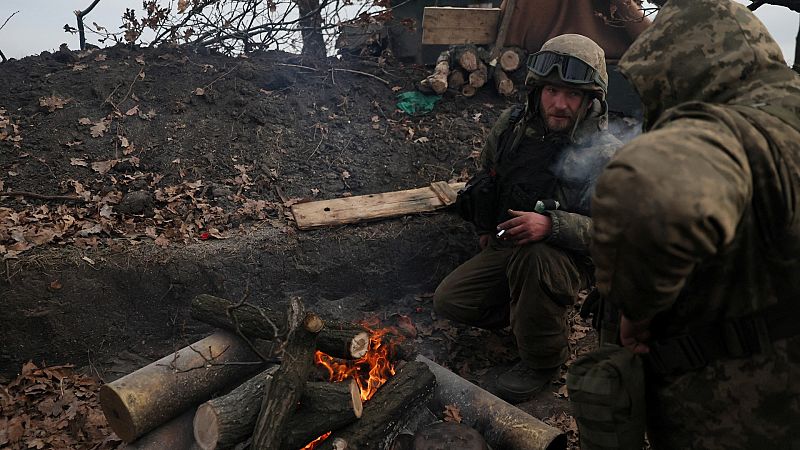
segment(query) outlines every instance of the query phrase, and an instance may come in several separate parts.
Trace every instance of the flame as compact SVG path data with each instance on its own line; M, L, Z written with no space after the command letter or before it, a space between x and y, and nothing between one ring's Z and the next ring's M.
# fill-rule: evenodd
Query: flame
M317 444L321 443L323 441L329 437L332 433L331 431L328 432L320 436L313 441L308 444L300 450L311 450L315 448Z
M391 329L386 328L378 330L370 330L370 340L369 349L364 357L354 361L338 360L318 350L315 354L315 363L324 367L328 370L330 380L336 382L345 380L349 378L354 378L360 390L362 401L367 401L374 395L378 388L384 384L389 378L395 374L395 368L389 357L391 349L391 343L387 345L382 339Z
M377 330L373 330L365 326L370 334L370 341L368 350L364 357L354 361L338 360L320 351L315 352L315 363L324 367L328 370L330 380L334 382L342 381L351 378L355 379L360 391L362 401L366 401L373 397L376 392L395 372L394 364L391 360L392 342L384 343L382 338L390 332L397 333L395 328L385 328ZM300 450L312 450L320 443L329 437L333 433L329 431L305 446Z

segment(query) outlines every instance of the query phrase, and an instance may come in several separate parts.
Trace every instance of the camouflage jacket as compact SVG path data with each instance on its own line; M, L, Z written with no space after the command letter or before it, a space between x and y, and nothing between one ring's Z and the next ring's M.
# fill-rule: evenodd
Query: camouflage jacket
M800 300L800 107L800 77L785 65L781 50L758 19L742 5L722 0L670 0L621 60L620 67L638 91L645 105L645 133L621 149L598 180L593 204L594 230L592 252L599 291L633 320L653 319L650 329L655 338L677 335L688 329L739 317L776 303L796 305ZM706 368L661 380L657 386L651 420L663 432L650 435L655 448L771 448L787 448L794 424L800 423L800 386L791 380L800 374L800 340L796 337L775 343L775 353L746 359L723 359L712 362Z
M545 212L552 218L552 232L545 242L581 255L588 255L592 222L590 216L590 201L596 179L602 170L622 143L604 128L608 118L604 115L590 115L579 124L570 143L560 150L551 162L548 172L554 177L553 200L559 201L560 209ZM511 123L512 107L503 112L489 134L481 155L481 162L484 169L492 169L495 165L501 140L508 138L518 147L525 137L533 141L541 140L545 136L544 127L536 114L526 110L524 117L515 124ZM501 173L497 178L501 185L504 181ZM533 211L534 204L524 210Z

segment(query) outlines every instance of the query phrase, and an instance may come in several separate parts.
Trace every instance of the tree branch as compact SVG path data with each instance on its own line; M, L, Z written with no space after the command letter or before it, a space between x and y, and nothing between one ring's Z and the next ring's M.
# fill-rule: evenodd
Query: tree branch
M75 15L76 15L79 34L80 44L80 49L85 50L86 43L84 27L83 18L86 15L90 13L99 2L101 0L94 0L87 8L82 11L78 10L74 11Z

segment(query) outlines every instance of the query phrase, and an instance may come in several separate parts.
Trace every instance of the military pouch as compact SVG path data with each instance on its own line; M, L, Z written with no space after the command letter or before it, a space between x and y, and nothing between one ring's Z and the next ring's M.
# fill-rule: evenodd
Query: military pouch
M455 205L458 213L463 219L474 224L479 232L493 232L496 225L497 213L497 185L495 176L486 171L481 171L471 178L464 187L458 193Z
M632 449L639 450L643 448L646 425L645 412L645 387L643 362L641 357L622 347L611 344L607 344L581 357L572 364L567 375L567 384L573 415L579 428L580 444L582 450L609 449Z

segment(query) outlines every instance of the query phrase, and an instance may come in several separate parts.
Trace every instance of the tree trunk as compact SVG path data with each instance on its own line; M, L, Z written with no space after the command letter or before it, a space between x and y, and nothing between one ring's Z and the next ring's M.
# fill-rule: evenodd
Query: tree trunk
M444 93L447 89L448 85L448 78L450 67L450 55L449 51L444 51L438 56L434 72L434 73L428 77L428 85L432 88L435 93L440 94Z
M296 450L303 447L318 437L330 431L336 431L352 423L361 418L363 410L360 389L353 378L346 381L336 383L322 382L308 383L300 402L300 408L294 415L287 425L283 446L284 450Z
M495 85L498 93L504 96L508 96L512 95L515 91L515 87L513 82L507 75L503 69L499 65L494 68L494 75Z
M235 303L229 300L205 294L201 294L194 298L191 305L191 316L200 321L221 328L242 334L250 339L261 339L274 340L278 337L286 335L286 313L275 311L265 307L261 307L250 304L244 304L237 308ZM357 359L367 352L369 336L365 346L362 333L365 328L352 324L342 324L334 324L330 330L327 325L318 335L317 342L320 350L334 357L342 359ZM341 330L352 330L352 339L350 343L346 343L346 334Z
M320 7L319 0L295 0L299 11L299 23L303 42L302 55L317 58L325 58L327 53L322 31L322 26L323 22Z
M483 86L487 82L488 78L488 70L486 65L481 61L478 62L478 68L474 71L470 73L469 78L469 84L477 89Z
M329 450L341 448L364 450L388 448L405 424L411 420L411 416L419 405L427 402L432 396L436 378L424 363L413 361L406 364L377 391L373 398L366 403L363 417L358 421L332 434L319 448Z
M237 443L242 441L252 434L259 411L260 405L265 391L277 369L276 365L260 373L242 384L228 394L212 399L199 406L193 420L195 440L201 449L206 450L230 447Z
M298 299L293 299L288 313L290 333L286 342L281 365L264 395L253 436L252 449L257 450L272 450L280 448L286 425L290 420L302 393L313 364L313 356L316 350L315 339L324 325L319 317L312 313L306 313L302 304Z
M255 372L264 368L264 364L245 342L231 333L220 331L113 382L102 386L99 393L101 407L112 430L125 442L130 442L208 398L214 393L242 381Z

